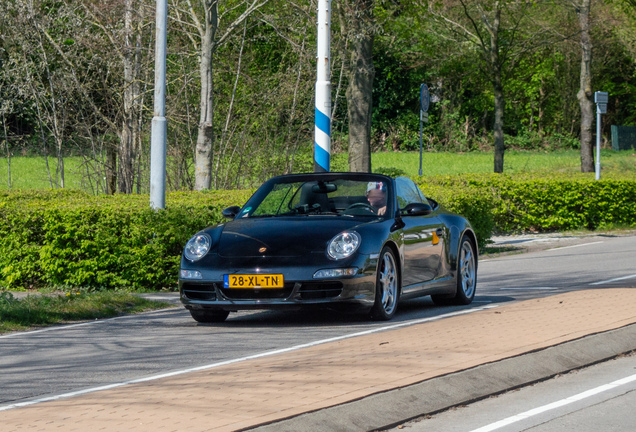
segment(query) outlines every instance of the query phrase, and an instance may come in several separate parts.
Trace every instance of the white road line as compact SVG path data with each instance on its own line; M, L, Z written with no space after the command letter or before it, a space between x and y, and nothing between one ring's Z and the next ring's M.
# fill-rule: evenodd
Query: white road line
M624 280L636 278L636 274L633 274L635 275L631 275L617 278L592 283L589 285L600 285L610 283L612 282Z
M290 347L210 364L156 375L82 390L50 396L3 406L0 406L0 412L45 402L53 401L124 386L156 380L194 372L216 368L223 366L285 353L328 343L352 338L415 325L468 314L498 307L498 305L488 305L482 307L455 312L428 318L405 322L346 335L311 342Z
M555 287L502 287L504 288L499 288L499 290L556 290L560 288Z
M586 246L603 243L603 241L596 241L598 242L593 242L581 244L573 245L569 246L559 247L548 249L545 251L557 251L565 249L581 247Z
M598 242L593 242L581 244L567 246L550 248L551 249L545 249L544 252L554 251L558 251L566 249L579 247L592 245L597 244L604 243L604 241L596 241ZM486 263L495 262L499 262L499 258L487 258L479 260L479 264ZM501 245L505 245L503 244L498 244Z
M590 397L613 389L620 386L636 381L636 374L635 374L608 384L600 386L567 398L533 409L474 430L470 432L490 432L537 415Z

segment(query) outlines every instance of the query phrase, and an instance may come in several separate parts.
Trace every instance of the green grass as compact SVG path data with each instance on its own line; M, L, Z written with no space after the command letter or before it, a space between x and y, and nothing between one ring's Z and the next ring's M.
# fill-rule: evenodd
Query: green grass
M77 292L62 294L31 294L21 299L16 298L9 292L0 292L0 333L27 330L35 327L52 325L76 321L99 319L163 308L170 304L147 300L129 293L105 292L97 292L87 293Z
M548 153L509 151L504 154L504 172L511 175L532 172L554 172L575 173L580 172L580 152L575 150ZM424 176L443 175L456 175L470 173L492 173L494 166L494 158L492 153L470 152L472 153L423 153L422 162L422 171ZM373 169L384 168L396 168L402 170L409 176L417 176L419 171L419 152L412 152L398 153L377 153L373 155L372 160ZM625 151L617 152L610 150L601 150L601 174L618 173L636 176L636 151Z
M57 171L57 159L52 157L48 157L48 171L47 168L47 160L43 157L34 157L28 156L24 157L11 157L11 189L46 189L57 188L61 181L59 173ZM66 188L85 190L90 193L90 187L86 181L86 174L83 167L84 161L82 157L69 157L64 159L65 173L64 183ZM9 164L6 156L0 159L0 189L5 190L9 188ZM51 178L49 180L49 171Z
M511 175L532 172L562 172L571 173L580 172L580 152L576 150L554 152L537 152L507 151L504 158L504 172ZM453 175L469 173L492 173L494 164L492 152L447 153L425 152L423 156L423 176L442 175ZM51 189L45 159L41 157L12 157L11 162L11 171L12 189ZM419 152L380 152L372 154L372 165L374 171L380 168L396 168L402 170L407 176L417 176L419 171ZM636 151L617 152L607 149L602 151L601 158L602 174L616 173L636 177ZM83 158L78 157L65 158L65 187L82 190L92 193L87 177ZM6 157L0 157L0 189L8 190L8 163ZM332 156L332 166L334 170L347 170L347 154L338 154ZM56 189L56 159L49 157L49 169Z

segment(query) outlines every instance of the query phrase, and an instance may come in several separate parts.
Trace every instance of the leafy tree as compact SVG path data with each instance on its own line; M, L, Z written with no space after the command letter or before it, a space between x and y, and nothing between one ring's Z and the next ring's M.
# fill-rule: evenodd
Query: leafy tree
M519 49L521 27L527 17L531 3L512 1L487 1L469 2L465 0L460 0L441 5L429 3L429 10L431 14L440 24L444 24L449 37L460 43L467 43L473 45L480 51L482 64L491 81L494 100L495 113L494 126L494 172L503 173L505 148L504 139L504 111L505 107L504 88L504 66Z

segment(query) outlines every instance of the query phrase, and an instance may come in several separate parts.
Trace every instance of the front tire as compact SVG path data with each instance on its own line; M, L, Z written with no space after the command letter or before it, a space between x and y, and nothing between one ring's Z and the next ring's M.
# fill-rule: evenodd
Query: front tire
M399 275L394 254L390 248L384 247L380 255L376 277L375 301L370 313L371 319L384 321L389 320L395 315L399 298Z
M221 323L225 321L229 314L228 311L217 310L195 309L190 309L190 314L194 320L200 323Z

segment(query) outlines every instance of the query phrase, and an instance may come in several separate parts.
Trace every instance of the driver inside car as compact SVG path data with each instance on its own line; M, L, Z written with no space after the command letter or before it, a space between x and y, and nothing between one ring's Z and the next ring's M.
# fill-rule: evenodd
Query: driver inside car
M367 187L366 196L369 203L373 208L378 215L384 215L386 211L387 199L387 192L386 185L382 182L369 182Z

